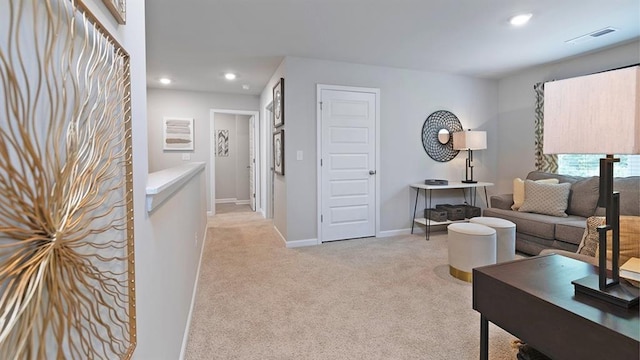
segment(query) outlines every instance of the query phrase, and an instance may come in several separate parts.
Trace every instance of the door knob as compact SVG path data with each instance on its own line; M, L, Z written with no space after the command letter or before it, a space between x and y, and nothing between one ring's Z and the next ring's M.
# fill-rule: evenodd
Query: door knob
M376 171L374 170L370 170L369 173L371 175L375 175L376 173Z

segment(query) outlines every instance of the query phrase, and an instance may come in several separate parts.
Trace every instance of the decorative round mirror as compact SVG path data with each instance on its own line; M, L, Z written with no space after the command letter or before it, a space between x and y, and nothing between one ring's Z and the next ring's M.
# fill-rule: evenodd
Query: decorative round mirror
M438 133L438 140L440 143L441 144L446 144L448 143L450 138L450 134L448 130L443 128L444 129L440 129Z
M462 126L458 118L451 112L443 110L439 110L429 115L425 121L422 128L422 141L423 147L428 155L433 159L439 162L446 162L452 160L460 152L453 149L452 133L463 130Z

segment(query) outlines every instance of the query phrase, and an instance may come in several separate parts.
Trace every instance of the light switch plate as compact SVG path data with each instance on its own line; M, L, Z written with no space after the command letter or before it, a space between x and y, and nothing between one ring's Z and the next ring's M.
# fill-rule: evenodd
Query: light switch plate
M299 150L298 150L296 155L296 159L299 160L303 160L303 151Z
M182 156L182 160L185 161L189 161L191 159L191 155L188 153L183 153Z

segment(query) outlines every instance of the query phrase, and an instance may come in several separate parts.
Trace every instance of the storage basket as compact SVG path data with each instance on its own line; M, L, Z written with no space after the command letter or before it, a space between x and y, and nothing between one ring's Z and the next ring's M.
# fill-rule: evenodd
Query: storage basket
M447 212L443 210L431 208L432 209L425 209L424 212L424 217L427 219L438 222L442 222L447 221Z
M464 208L465 216L466 218L470 218L477 217L481 216L481 208L479 207L474 206L466 204L459 204L461 205L456 205Z
M465 211L464 207L460 206L453 205L447 204L438 204L440 205L436 205L436 209L443 210L447 212L447 218L449 221L464 220L465 218Z

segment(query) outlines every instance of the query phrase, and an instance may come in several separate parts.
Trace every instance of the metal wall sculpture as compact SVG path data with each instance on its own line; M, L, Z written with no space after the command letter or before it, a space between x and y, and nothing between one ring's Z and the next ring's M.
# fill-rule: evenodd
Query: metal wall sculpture
M130 91L129 55L103 28L81 2L66 0L6 0L0 3L0 359L42 359L49 358L100 359L131 358L136 342L135 313Z

